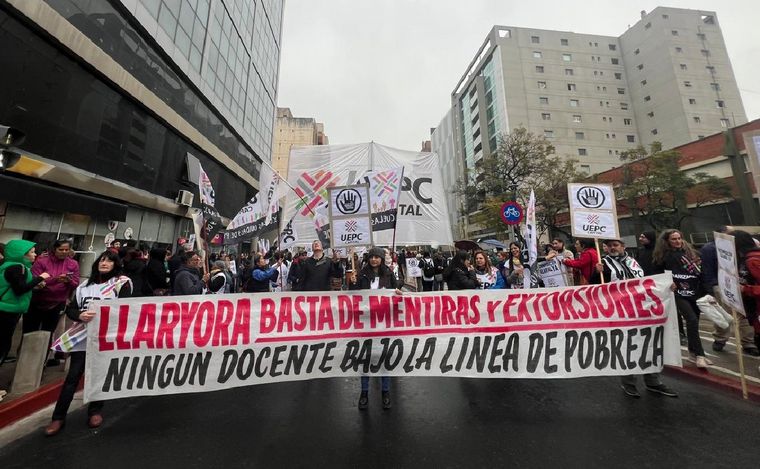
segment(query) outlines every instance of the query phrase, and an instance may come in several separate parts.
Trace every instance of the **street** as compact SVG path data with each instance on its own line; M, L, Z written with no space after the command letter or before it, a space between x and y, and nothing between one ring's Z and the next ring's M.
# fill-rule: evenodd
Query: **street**
M57 437L45 438L41 429L0 450L0 465L4 468L70 467L155 468L278 467L568 467L754 467L757 451L755 435L760 416L760 406L702 385L668 376L663 380L681 394L677 400L642 392L642 399L625 398L616 378L553 380L514 380L437 378L393 379L394 408L382 411L378 380L372 380L369 411L357 411L358 380L330 379L245 387L220 392L122 400L106 404L104 426L96 431L87 429L83 409L70 414L67 426Z

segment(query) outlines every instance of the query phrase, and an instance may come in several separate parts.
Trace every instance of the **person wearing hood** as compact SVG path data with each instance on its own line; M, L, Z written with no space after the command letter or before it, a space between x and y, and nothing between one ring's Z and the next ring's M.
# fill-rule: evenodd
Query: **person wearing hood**
M169 271L166 261L167 253L166 249L160 248L152 248L149 253L149 259L145 269L144 279L148 288L154 296L165 296L169 294Z
M126 247L119 253L122 258L123 266L123 274L128 277L132 281L134 297L143 296L152 296L153 294L148 284L145 280L146 275L145 273L146 263L142 256L142 252L133 247Z
M352 290L364 290L391 289L395 290L396 294L401 294L400 290L402 283L396 277L384 261L385 255L385 251L381 248L375 247L369 250L368 262L361 270L358 275L352 272L349 288ZM390 376L381 376L382 403L383 409L391 409L390 383ZM369 376L362 376L360 397L358 403L358 409L365 410L368 406Z
M654 249L656 242L656 233L653 231L646 231L639 234L638 239L640 246L636 258L636 260L643 270L645 276L653 275L656 270L652 260Z
M14 332L21 315L27 312L31 301L33 288L51 277L46 271L35 277L32 272L32 266L36 258L35 243L25 240L12 240L5 245L4 261L0 268L0 365L3 363L11 347Z
M603 271L604 277L608 282L619 282L631 279L640 278L645 276L644 272L638 262L627 254L624 242L619 239L608 239L603 242L607 249L607 253L602 258L600 265ZM661 382L660 373L646 373L644 377L645 387L649 392L669 397L678 397L677 393ZM626 375L621 377L621 387L626 395L633 398L641 397L636 386L637 380L637 375Z

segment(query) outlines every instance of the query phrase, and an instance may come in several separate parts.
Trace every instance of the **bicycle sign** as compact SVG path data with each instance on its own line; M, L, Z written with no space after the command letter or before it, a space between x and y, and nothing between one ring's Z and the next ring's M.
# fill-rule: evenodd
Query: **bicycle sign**
M524 214L524 210L521 205L514 201L510 201L503 204L501 208L501 214L503 222L508 225L517 225L523 220Z

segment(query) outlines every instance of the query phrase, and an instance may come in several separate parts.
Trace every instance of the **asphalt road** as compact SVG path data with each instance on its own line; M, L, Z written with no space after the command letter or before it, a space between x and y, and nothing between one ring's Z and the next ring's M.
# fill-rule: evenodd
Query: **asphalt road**
M66 428L56 437L45 438L40 430L0 450L0 468L108 468L365 467L402 467L427 468L458 467L688 467L693 468L756 467L758 462L757 429L760 422L760 406L693 382L664 377L666 382L680 393L678 400L645 393L638 401L624 396L615 378L560 380L513 380L437 378L402 378L393 380L394 407L387 411L381 410L379 380L373 380L368 411L357 411L358 379L332 379L254 386L211 393L167 396L114 401L106 404L103 427L95 431L87 428L83 409L70 414Z

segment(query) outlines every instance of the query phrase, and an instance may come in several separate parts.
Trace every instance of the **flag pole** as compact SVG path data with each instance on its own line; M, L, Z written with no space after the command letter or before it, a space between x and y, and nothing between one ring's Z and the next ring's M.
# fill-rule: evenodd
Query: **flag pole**
M394 227L392 239L391 251L391 255L395 254L396 240L396 235L398 223L398 212L399 202L397 199L396 204L396 216L394 222ZM406 169L402 166L401 174L400 177L399 184L403 185L404 170ZM399 199L400 197L401 191L399 191Z

